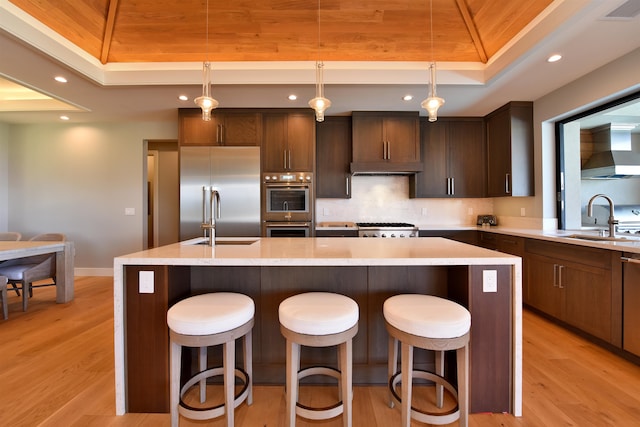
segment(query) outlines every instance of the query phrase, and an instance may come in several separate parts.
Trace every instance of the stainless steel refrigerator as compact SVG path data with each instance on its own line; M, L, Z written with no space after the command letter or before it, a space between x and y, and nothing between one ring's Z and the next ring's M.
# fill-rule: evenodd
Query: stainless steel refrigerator
M211 204L208 198L211 189L217 190L220 197L220 217L215 219L216 225L216 236L260 236L260 147L181 147L180 152L180 240L185 240L205 235L200 225L216 212L210 212Z

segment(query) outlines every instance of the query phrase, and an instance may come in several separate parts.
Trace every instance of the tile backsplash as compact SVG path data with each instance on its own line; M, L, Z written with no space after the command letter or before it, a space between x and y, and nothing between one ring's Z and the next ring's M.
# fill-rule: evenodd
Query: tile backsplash
M488 198L470 199L461 198L421 199L409 199L409 178L405 176L352 176L352 199L316 199L316 223L334 221L371 222L407 222L422 226L432 225L437 226L464 226L475 225L477 214L493 214L493 199Z

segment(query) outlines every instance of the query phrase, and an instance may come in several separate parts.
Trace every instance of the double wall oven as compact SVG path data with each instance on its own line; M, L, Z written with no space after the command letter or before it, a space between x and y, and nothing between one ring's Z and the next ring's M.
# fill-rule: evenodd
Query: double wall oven
M262 199L262 236L267 237L310 237L313 233L313 173L291 172L289 173L264 173L262 179L262 186L263 190Z

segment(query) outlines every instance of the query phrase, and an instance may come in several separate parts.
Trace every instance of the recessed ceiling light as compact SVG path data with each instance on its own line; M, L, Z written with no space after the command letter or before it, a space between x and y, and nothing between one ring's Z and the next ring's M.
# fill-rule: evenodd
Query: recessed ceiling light
M406 95L401 98L405 101L409 101L413 99L413 96L411 95Z
M70 119L68 116L63 115L59 117L61 120L66 121Z
M559 61L562 57L562 55L558 54L553 54L547 58L547 62L551 63Z
M179 95L178 98L181 101L187 101L189 98L185 95Z
M53 79L56 80L58 82L63 83L67 83L67 79L65 77L61 76L57 76Z
M293 94L292 94L288 96L288 99L292 101L298 100L297 99L297 95Z

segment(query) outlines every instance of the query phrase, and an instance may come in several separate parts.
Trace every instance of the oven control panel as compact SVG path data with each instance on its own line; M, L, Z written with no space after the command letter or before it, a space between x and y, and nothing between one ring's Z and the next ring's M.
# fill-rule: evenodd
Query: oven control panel
M311 183L313 174L309 172L293 172L289 173L267 173L263 174L263 183Z

